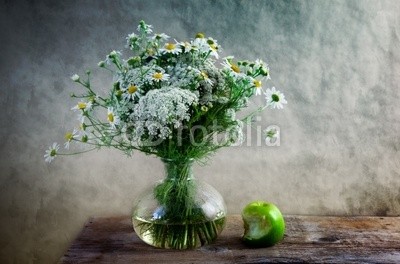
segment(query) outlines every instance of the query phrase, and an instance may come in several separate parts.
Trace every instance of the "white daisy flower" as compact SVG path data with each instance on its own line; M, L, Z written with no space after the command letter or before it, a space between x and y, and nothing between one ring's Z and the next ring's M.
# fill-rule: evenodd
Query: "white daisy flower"
M260 70L260 74L264 76L266 76L267 79L271 79L270 76L269 71L270 73L268 65L266 63L259 59L258 58L255 62L254 68L258 69Z
M217 42L217 41L212 38L208 38L207 41L207 43L209 46L210 55L214 56L217 59L219 59L218 51L220 48L220 47Z
M189 52L198 50L196 46L194 46L190 43L186 41L187 42L180 42L179 44L183 50L184 53L188 53Z
M126 47L132 49L138 48L139 46L138 42L140 39L140 37L134 33L129 34L126 38L127 44L126 42Z
M113 129L115 129L118 124L120 123L120 119L119 116L115 115L113 107L109 107L107 113L107 119Z
M258 80L254 79L253 83L256 90L255 95L261 95L262 89L262 84L261 80Z
M123 95L123 96L126 100L133 99L135 94L138 89L139 88L135 85L133 84L129 86L125 91Z
M285 99L285 98L284 94L279 91L276 90L275 87L272 87L272 89L267 89L265 93L264 93L266 97L267 102L267 106L269 106L274 109L274 108L281 109L283 108L283 104L287 104L287 102Z
M58 153L59 147L60 147L58 143L54 142L52 146L47 150L45 152L45 156L44 154L45 161L49 163L57 156L57 151Z
M88 134L87 130L86 129L87 127L85 123L83 122L82 121L79 125L79 128L78 133L79 131L79 136L87 136Z
M128 42L129 41L133 42L138 40L139 38L139 36L137 34L133 33L129 34L128 35L126 38Z
M80 101L82 102L77 102L79 103L70 109L75 111L78 110L86 111L90 110L92 106L92 102L88 101L90 102L86 102Z
M200 78L208 84L211 85L213 84L213 82L209 77L207 73L208 72L203 71L201 72L200 73Z
M166 43L163 48L160 49L161 53L164 54L170 53L171 54L176 54L176 55L182 52L182 50L179 44L177 43Z
M234 76L239 77L237 76L241 76L244 74L241 71L240 67L237 64L233 63L231 57L229 57L224 60L226 61L222 63L222 67L223 66L225 70L229 70L227 71Z
M151 80L157 82L164 81L168 80L170 76L168 76L170 75L162 72L154 72L151 76Z
M197 49L203 52L207 52L209 50L209 46L206 39L203 37L199 38L197 38L192 41L191 45Z
M164 33L160 33L162 34L156 34L150 38L153 40L158 40L165 41L169 39L170 37Z
M266 64L260 59L256 59L256 61L254 63L254 67L256 68L260 68L264 66Z
M78 138L78 130L74 128L75 129L71 132L67 132L65 135L66 143L65 141L64 146L67 150L68 148L69 150L70 142L73 140L77 138Z

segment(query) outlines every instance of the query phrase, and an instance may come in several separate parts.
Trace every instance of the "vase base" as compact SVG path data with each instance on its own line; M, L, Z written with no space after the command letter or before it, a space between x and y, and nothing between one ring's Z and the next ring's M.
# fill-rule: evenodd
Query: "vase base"
M212 243L223 229L227 218L224 216L214 220L194 223L180 223L176 224L155 222L151 222L138 218L132 218L133 226L136 233L144 242L154 247L170 249L191 249L200 247Z

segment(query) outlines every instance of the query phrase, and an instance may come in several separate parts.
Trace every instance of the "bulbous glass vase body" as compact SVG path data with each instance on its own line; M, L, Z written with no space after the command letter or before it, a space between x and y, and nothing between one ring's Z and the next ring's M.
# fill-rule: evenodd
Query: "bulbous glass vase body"
M210 185L204 182L198 180L193 176L192 169L193 160L181 161L163 159L165 170L165 179L157 183L139 197L136 204L133 209L132 220L134 229L138 236L146 243L155 247L175 249L190 249L199 247L213 242L224 228L226 219L227 210L222 196Z

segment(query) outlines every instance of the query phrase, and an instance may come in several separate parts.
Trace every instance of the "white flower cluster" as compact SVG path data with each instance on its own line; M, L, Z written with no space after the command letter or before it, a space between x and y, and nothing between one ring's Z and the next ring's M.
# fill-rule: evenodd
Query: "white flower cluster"
M198 103L198 99L196 95L190 91L175 87L164 87L162 88L149 91L147 94L140 98L139 102L134 105L133 112L130 117L129 126L136 128L134 138L139 139L145 134L147 133L151 136L155 136L164 139L168 138L172 132L172 129L181 127L184 121L190 121L190 107Z
M90 72L87 72L87 79L75 74L70 79L86 88L87 93L77 96L79 102L71 109L78 112L80 124L79 128L67 133L65 147L69 148L73 141L88 143L96 147L109 146L129 152L135 149L164 157L169 156L170 146L179 141L176 137L179 129L206 126L216 122L216 128L208 131L194 131L196 140L203 137L206 141L215 134L226 133L228 144L237 144L243 140L242 121L236 117L236 112L247 106L250 96L262 94L262 82L270 78L268 66L262 60L250 61L236 61L233 56L225 57L222 63L218 62L220 47L216 40L210 37L206 38L203 33L198 33L194 39L181 42L171 41L169 36L163 33L153 33L153 27L141 21L138 27L138 33L129 34L127 38L127 46L132 52L131 57L123 60L121 51L112 51L97 65L115 73L114 80L109 96L104 98L95 93L90 84ZM283 94L274 88L265 90L266 105L259 108L259 112L266 107L281 109L286 102ZM45 159L50 162L59 152L59 144L54 144L46 153ZM139 143L157 139L161 146L152 148L138 148ZM200 145L205 149L197 152L206 156L207 151L217 149L210 141ZM180 148L180 154L184 156L185 148ZM95 113L96 108L101 110L100 114Z

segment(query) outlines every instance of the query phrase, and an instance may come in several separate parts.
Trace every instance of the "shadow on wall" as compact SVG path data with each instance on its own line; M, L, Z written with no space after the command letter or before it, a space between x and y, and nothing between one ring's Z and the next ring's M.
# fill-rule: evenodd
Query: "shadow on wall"
M398 183L392 182L383 184L379 182L378 178L376 173L371 171L371 169L367 166L365 164L363 168L365 180L361 181L352 184L344 188L340 195L346 198L345 199L347 208L346 209L350 214L357 215L365 215L388 216L399 216L398 212L400 211L400 188ZM400 174L396 176L400 178Z

